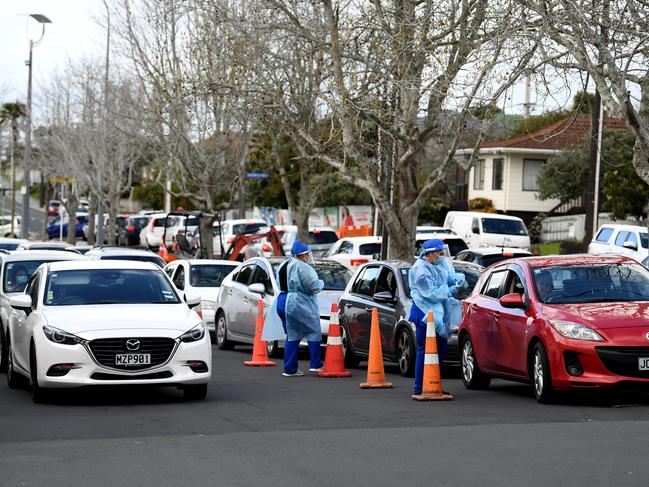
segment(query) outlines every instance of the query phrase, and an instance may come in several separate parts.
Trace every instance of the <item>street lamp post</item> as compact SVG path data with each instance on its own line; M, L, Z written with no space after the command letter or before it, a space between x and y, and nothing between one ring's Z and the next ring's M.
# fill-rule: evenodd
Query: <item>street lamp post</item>
M26 117L26 126L25 149L23 169L23 203L21 227L21 236L25 239L29 237L30 223L30 185L31 155L32 149L31 145L32 119L31 115L32 109L32 78L33 48L39 44L43 38L46 24L51 22L46 16L39 14L31 14L30 16L42 25L42 32L40 38L36 41L30 40L29 58L26 64L28 67L28 87Z
M110 38L110 10L106 1L104 0L104 5L106 9L107 17L107 29L106 44L105 63L104 86L103 114L102 121L103 129L102 133L103 141L102 147L103 153L103 159L99 161L98 182L99 196L98 201L97 214L96 243L100 245L104 244L105 233L104 222L103 194L104 190L104 175L105 165L107 161L108 154L106 137L108 109L109 70Z

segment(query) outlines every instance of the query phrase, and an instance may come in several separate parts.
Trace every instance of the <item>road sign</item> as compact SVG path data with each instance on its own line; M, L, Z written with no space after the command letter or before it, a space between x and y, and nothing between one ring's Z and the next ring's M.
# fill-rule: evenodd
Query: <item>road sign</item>
M54 176L49 178L50 183L71 183L75 182L75 178L70 177Z
M270 177L268 173L258 172L254 172L256 173L246 173L246 177L249 179L267 179Z

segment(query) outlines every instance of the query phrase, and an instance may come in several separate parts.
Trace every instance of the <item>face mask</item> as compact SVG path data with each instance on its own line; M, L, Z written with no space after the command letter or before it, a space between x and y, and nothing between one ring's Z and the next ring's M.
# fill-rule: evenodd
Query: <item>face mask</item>
M28 276L24 275L20 275L16 277L16 282L19 284L25 284L28 280Z

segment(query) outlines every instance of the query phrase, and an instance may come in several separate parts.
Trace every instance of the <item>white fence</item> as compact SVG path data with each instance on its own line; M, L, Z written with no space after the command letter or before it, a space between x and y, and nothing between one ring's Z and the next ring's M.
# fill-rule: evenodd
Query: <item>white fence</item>
M583 240L585 233L585 215L581 214L579 215L571 215L551 217L545 218L542 222L541 242L550 242L571 239ZM609 213L601 213L599 216L598 227L603 224L615 223L616 224L641 225L647 226L646 222L634 220L612 220Z

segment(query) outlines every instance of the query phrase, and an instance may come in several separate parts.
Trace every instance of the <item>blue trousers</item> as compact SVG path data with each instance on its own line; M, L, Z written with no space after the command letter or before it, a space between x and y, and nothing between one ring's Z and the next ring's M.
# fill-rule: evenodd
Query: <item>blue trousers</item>
M299 340L287 341L285 342L284 359L284 373L294 374L298 369L298 362ZM323 362L321 358L321 353L320 342L316 341L308 341L307 343L310 356L310 368L319 368L323 366ZM284 330L286 333L286 320L285 309L287 293L281 292L278 297L277 312L281 319Z
M417 350L415 366L415 375L414 394L422 394L424 363L427 324L424 319L426 315L413 303L408 321L415 323L416 327L416 340ZM447 339L436 334L439 364L442 365L444 360L447 348Z

